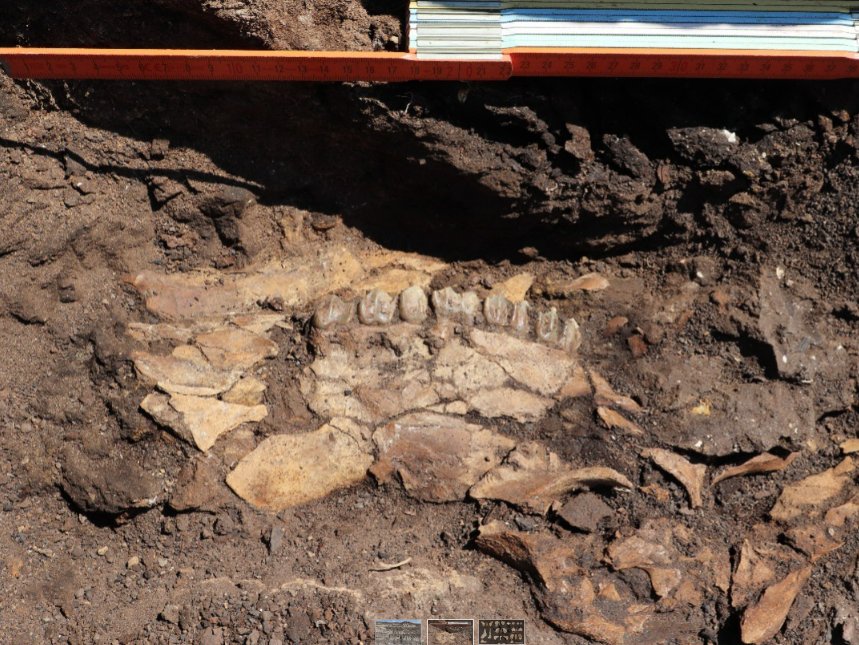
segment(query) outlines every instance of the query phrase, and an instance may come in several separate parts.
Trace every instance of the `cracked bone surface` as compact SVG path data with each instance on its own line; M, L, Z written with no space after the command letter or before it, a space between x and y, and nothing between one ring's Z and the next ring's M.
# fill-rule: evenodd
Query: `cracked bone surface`
M331 425L350 424L353 443L336 448L358 464L373 463L370 471L379 482L398 481L410 496L429 501L451 501L464 498L471 487L500 464L518 442L495 431L490 425L467 422L464 415L476 413L485 419L511 419L518 422L537 422L563 398L590 393L576 357L566 350L516 335L514 329L486 329L466 324L463 302L479 313L479 299L445 288L432 294L436 320L429 320L425 291L410 287L398 296L401 317L425 323L362 324L360 320L338 328L335 334L318 333L312 336L316 357L299 375L300 393L309 409ZM319 469L332 470L327 463L295 465L320 451L317 437L321 429L274 441L267 439L241 461L229 478L232 490L257 507L273 510L290 507L362 479L349 468L333 477L312 474ZM506 466L477 490L519 503L524 509L541 509L585 478L579 477L567 487L543 487L532 495L522 483L505 475L510 466ZM518 311L528 314L528 303L516 303ZM509 312L513 308L504 297L499 297ZM575 472L559 464L557 472Z
M596 476L589 470L535 461L526 476L520 473L526 448L512 453L521 443L492 427L495 419L534 424L564 398L591 395L592 388L574 353L582 338L574 319L562 323L555 309L541 314L532 333L531 304L523 299L532 278L507 281L501 293L490 293L483 303L475 291L460 293L449 286L426 295L433 274L444 264L409 254L379 253L366 257L325 249L268 266L231 273L202 272L181 278L143 273L133 282L148 298L146 306L164 322L130 325L128 335L151 348L132 355L139 375L158 389L147 396L141 407L161 425L205 453L241 424L260 422L267 417L265 365L284 349L267 336L276 325L295 332L289 316L304 316L313 305L313 360L296 373L297 395L317 418L305 427L276 433L235 455L227 483L241 497L258 508L276 511L312 501L363 480L370 471L380 482L397 480L412 497L434 501L462 500L469 494L507 500L531 512L540 512L571 487L587 486ZM591 384L613 406L610 387L591 373ZM273 298L292 313L274 314L258 309ZM570 480L566 486L535 485L560 472ZM470 414L480 415L480 424L465 418ZM539 444L532 445L533 454L542 454Z
M536 421L554 405L561 390L572 378L578 362L567 352L506 334L469 327L460 336L446 337L444 328L428 327L423 335L416 334L413 326L400 323L382 329L358 325L342 330L338 338L320 338L320 355L305 371L301 379L302 391L311 410L323 417L344 416L366 423L377 424L409 411L421 409L444 413L474 411L488 418L508 417L519 421ZM383 342L373 342L382 335Z

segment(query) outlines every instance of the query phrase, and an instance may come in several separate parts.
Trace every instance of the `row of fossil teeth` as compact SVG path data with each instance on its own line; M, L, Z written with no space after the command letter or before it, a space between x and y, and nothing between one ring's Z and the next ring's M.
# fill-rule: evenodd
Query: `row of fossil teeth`
M335 295L327 297L317 309L313 317L313 325L317 328L323 330L352 322L356 317L364 325L389 325L398 318L406 323L421 324L430 317L430 305L437 318L457 321L469 325L484 323L493 327L506 328L518 335L529 335L531 327L531 305L525 301L512 303L503 296L492 293L482 302L476 293L471 291L460 294L449 287L432 292L430 299L420 287L413 286L404 290L396 298L379 289L371 290L357 301L345 301ZM537 313L534 326L535 334L540 341L572 351L578 348L582 340L578 323L572 318L562 322L554 307L546 311Z

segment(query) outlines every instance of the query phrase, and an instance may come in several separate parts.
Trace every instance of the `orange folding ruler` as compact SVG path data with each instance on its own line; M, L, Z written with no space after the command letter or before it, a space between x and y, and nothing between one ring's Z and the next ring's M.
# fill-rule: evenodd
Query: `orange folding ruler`
M250 81L369 81L458 80L462 81L501 80L525 76L572 77L640 77L818 79L859 78L859 55L839 52L631 48L627 49L517 49L494 60L420 59L413 53L382 52L108 49L44 48L0 48L0 62L11 77L23 79L185 80Z

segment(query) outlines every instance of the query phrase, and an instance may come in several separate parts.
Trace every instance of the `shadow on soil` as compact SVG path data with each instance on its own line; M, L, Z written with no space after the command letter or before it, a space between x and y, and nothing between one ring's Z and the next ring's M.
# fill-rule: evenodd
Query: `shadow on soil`
M802 121L855 100L855 90L846 83L817 84L695 81L539 79L471 86L466 102L458 100L463 84L360 85L119 83L101 82L49 83L57 102L88 124L146 141L160 137L204 153L222 170L257 186L260 202L341 214L346 222L387 247L425 252L449 259L516 259L522 247L536 247L545 258L565 258L592 251L587 240L615 235L628 241L602 252L620 253L667 243L662 225L639 239L636 226L607 207L597 212L582 212L580 198L593 178L578 177L579 167L563 151L567 122L586 126L597 149L605 132L627 137L651 159L672 158L667 128L705 125L729 129L750 140L764 135L758 125L779 118ZM43 45L215 47L254 48L263 44L207 14L184 9L195 4L184 0L165 0L130 9L97 0L80 3L17 0L0 29L0 42ZM529 185L534 165L521 160L535 155L546 161L540 171L568 186L561 197L527 188L514 195L497 190L490 179L510 159L510 184ZM422 132L393 115L417 105L430 128Z

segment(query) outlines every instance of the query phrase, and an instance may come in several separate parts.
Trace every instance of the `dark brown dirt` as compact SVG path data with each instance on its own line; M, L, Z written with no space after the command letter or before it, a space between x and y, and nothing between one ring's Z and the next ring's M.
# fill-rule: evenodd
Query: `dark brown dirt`
M501 503L418 504L394 485L364 484L278 516L253 510L223 486L223 471L186 466L193 451L147 419L137 407L145 392L128 360L127 322L148 319L139 297L122 282L126 274L146 268L239 267L282 251L285 220L318 239L428 253L452 264L436 286L483 287L525 269L544 282L594 271L613 276L613 289L554 301L562 313L575 315L585 333L582 359L645 407L642 437L614 437L581 400L564 405L540 424L495 424L505 435L542 441L574 465L607 465L626 473L636 484L668 490L667 498L642 494L602 498L615 513L595 521L600 540L662 517L732 549L763 523L784 485L837 464L840 441L859 436L859 87L854 83L538 80L491 84L333 85L13 82L0 77L0 316L0 499L0 641L11 643L371 643L372 625L353 597L334 588L370 589L372 564L412 558L427 569L466 571L481 588L422 606L403 595L402 617L525 617L534 643L590 643L546 626L523 574L473 549L474 531L491 516L524 530L569 536L569 519L527 517ZM0 21L0 44L385 49L401 34L400 9L385 2L207 2L166 0L127 7L101 0L47 3L12 0ZM849 643L838 613L859 603L859 533L854 528L840 549L820 560L775 643ZM727 480L714 488L704 509L689 511L683 488L638 454L654 445L678 451L697 463L731 465L766 449L801 452L785 472ZM294 377L313 349L299 325L275 338L282 350L269 382L270 417L252 439L316 421L297 395ZM739 615L716 589L688 617L696 642L737 643ZM705 428L677 423L676 410L702 398L723 402L732 413L711 418ZM184 505L138 503L175 481L188 487ZM623 571L623 582L648 602L652 593L643 573ZM318 580L323 588L289 587L296 579Z

